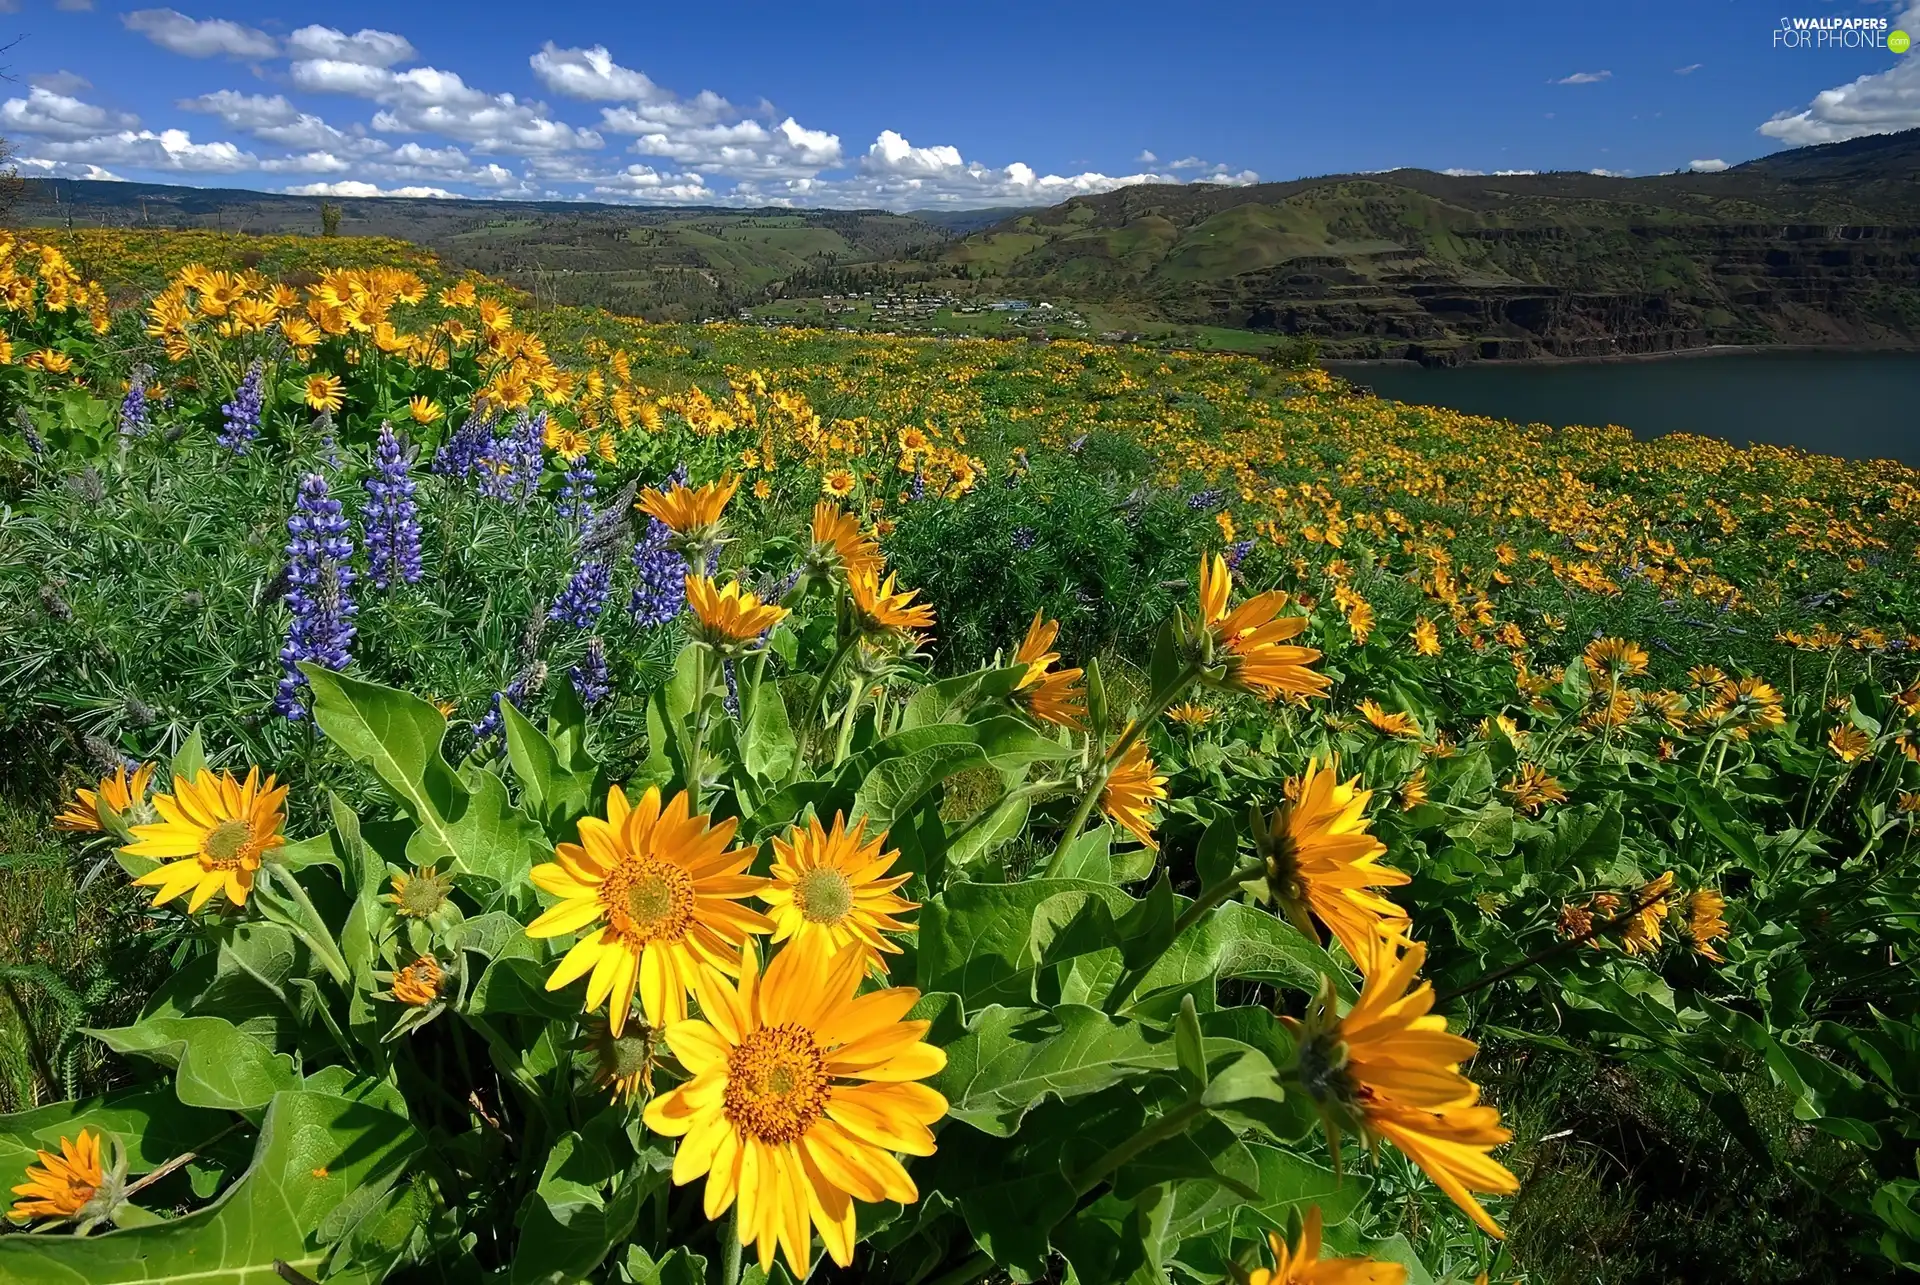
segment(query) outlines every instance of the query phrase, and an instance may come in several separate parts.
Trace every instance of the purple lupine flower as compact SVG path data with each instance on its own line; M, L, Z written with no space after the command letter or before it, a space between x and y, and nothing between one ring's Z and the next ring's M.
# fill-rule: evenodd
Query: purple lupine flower
M546 416L542 413L531 417L524 415L507 431L493 438L479 462L479 488L483 494L496 499L507 500L523 506L536 495L544 463L543 446Z
M1037 539L1037 534L1031 527L1021 526L1013 531L1011 538L1012 547L1018 552L1026 552L1033 547Z
M16 422L30 451L37 457L44 457L47 453L47 444L39 432L26 406L21 404L16 411Z
M433 473L460 480L471 479L478 471L493 442L493 430L497 417L494 412L476 410L455 430L450 434L436 452L430 467Z
M1089 434L1081 434L1070 442L1066 448L1070 454L1079 455L1089 441Z
M569 675L573 688L584 706L591 707L607 697L612 692L607 655L603 639L596 634L588 639L586 654L581 664L570 667Z
M1255 542L1250 539L1232 542L1226 550L1226 559L1229 569L1237 571L1245 558L1253 549Z
M558 513L562 520L583 528L592 518L594 513L593 502L596 496L595 472L588 458L584 456L571 464L564 476L559 498Z
M593 559L581 563L574 572L567 586L546 613L549 620L560 621L578 629L588 629L597 623L607 604L611 589L610 569L605 562Z
M1211 510L1219 508L1223 499L1223 493L1215 488L1196 493L1188 498L1187 504L1189 509L1196 512Z
M545 663L536 663L520 671L504 690L496 691L491 700L489 711L473 728L476 744L482 744L499 735L503 726L502 701L510 702L518 710L525 714L529 694L536 692L544 685L546 674Z
M925 479L923 471L916 465L909 492L909 500L914 501L919 501L923 499L925 494Z
M245 455L251 444L258 436L261 424L264 400L264 369L262 361L256 360L251 364L234 393L232 400L222 405L223 426L218 438L220 444L236 455Z
M330 497L325 477L310 473L301 480L296 508L288 520L287 577L290 586L285 598L293 616L286 643L279 655L285 669L274 707L288 719L297 721L306 715L300 694L307 681L297 668L298 661L311 661L333 670L343 669L350 660L349 648L356 634L353 619L356 609L347 592L355 579L350 563L353 547L340 502Z
M373 584L384 591L397 582L416 583L422 578L421 533L414 496L416 486L410 471L419 451L389 424L383 423L375 454L375 471L363 483L370 498L362 513L366 548Z
M672 531L657 519L650 517L643 535L635 544L632 558L637 574L637 582L630 599L629 611L635 622L643 628L653 628L672 622L684 608L687 565L683 557L672 548Z
M131 439L145 434L149 426L146 381L151 375L151 368L138 364L130 372L128 390L121 404L118 417L118 431L123 439Z

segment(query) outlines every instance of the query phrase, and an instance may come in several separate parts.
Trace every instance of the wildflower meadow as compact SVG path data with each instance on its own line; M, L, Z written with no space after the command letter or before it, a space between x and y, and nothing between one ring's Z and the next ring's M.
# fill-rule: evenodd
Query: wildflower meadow
M11 886L0 927L0 1173L15 1195L0 1256L4 1282L1039 1282L1400 1282L1607 1279L1577 1257L1609 1224L1568 1201L1586 1162L1569 1119L1626 1076L1712 1143L1662 1162L1651 1117L1615 1118L1621 1142L1679 1173L1768 1174L1742 1193L1688 1178L1634 1226L1715 1218L1756 1279L1800 1280L1813 1244L1853 1280L1920 1266L1920 641L1913 583L1920 477L1897 466L1606 428L1550 430L1381 401L1309 365L1134 347L653 324L530 300L395 242L142 232L45 233L0 239L0 753ZM1759 1230L1716 1202L1800 1212Z

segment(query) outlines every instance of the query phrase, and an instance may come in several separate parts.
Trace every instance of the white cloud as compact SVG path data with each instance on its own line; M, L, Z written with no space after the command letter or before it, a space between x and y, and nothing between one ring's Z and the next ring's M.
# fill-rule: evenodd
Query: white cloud
M1699 70L1705 64L1699 63L1694 63L1674 69L1674 74L1679 75L1689 75L1695 71Z
M89 163L51 160L47 158L23 156L16 158L13 163L19 170L26 171L28 177L66 178L99 181L125 181L121 176L99 166Z
M88 139L50 143L36 149L50 159L181 172L234 173L259 169L259 158L229 142L194 143L186 130L170 129L156 133L150 130L127 130Z
M260 168L263 172L309 174L347 173L356 168L358 162L341 157L323 150L265 159L260 162Z
M295 30L285 41L291 57L353 63L382 68L413 60L417 55L416 50L406 38L398 34L371 29L363 29L351 36L338 29L319 25L311 25Z
M1861 76L1847 84L1821 91L1806 108L1798 112L1781 112L1758 127L1761 134L1793 146L1821 144L1876 134L1895 132L1920 126L1920 54L1897 55L1894 64L1885 71ZM1892 22L1893 28L1920 32L1920 3L1914 3Z
M331 182L320 182L283 188L282 192L290 195L371 198L375 197L461 199L460 194L437 187L425 186L410 186L388 189L382 189L371 183L358 180L343 180Z
M1169 169L1176 171L1207 168L1208 163L1196 156L1188 156L1169 163Z
M92 82L81 76L68 70L63 69L55 72L36 74L29 77L30 85L46 89L56 94L71 95L83 90L92 88Z
M0 127L10 132L65 139L90 138L111 130L132 128L140 123L136 116L109 110L35 84L26 98L13 98L0 105Z
M224 19L196 20L170 8L136 10L123 15L122 21L129 28L172 52L195 58L222 56L240 59L258 59L272 57L278 52L278 43L263 31Z
M1531 169L1502 169L1494 172L1494 175L1499 177L1512 176L1529 176L1537 174L1538 171Z
M595 181L592 192L605 197L681 203L716 203L716 193L706 187L704 177L697 173L662 173L642 164L633 164L615 173L601 176Z
M1577 72L1565 77L1549 82L1554 84L1565 85L1573 85L1599 83L1612 79L1612 74L1610 70L1602 70L1597 72Z
M1159 158L1150 150L1144 149L1134 158L1135 164L1152 164L1157 162Z
M1687 171L1695 173L1717 173L1730 168L1728 163L1721 159L1695 159L1688 162Z
M1614 170L1600 167L1596 167L1586 171L1592 175L1606 177L1628 177L1633 172L1629 170Z
M1447 168L1440 171L1443 175L1454 177L1466 177L1483 176L1485 172L1477 169L1463 168Z
M180 109L219 116L227 125L266 141L294 150L348 152L364 155L386 150L386 143L336 128L318 116L302 111L281 95L248 94L232 90L220 90L176 102Z
M384 106L372 119L372 128L378 132L435 134L469 144L482 153L526 154L597 148L605 141L597 132L548 118L544 104L520 101L511 93L489 94L467 85L457 73L424 66L397 73L386 68L335 59L299 59L290 64L293 83L304 91L341 93L372 100Z

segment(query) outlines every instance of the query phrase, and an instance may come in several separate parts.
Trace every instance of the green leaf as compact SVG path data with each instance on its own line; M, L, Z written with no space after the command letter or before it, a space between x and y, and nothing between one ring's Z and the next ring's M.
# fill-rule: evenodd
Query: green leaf
M1011 1137L1027 1112L1051 1096L1065 1101L1150 1072L1168 1070L1176 1064L1173 1041L1134 1022L1115 1021L1091 1006L1061 1005L1051 1013L993 1005L976 1014L962 1035L947 1045L948 1065L930 1084L948 1098L953 1117L994 1136Z
M175 1088L182 1104L242 1111L264 1107L278 1092L296 1087L300 1081L290 1057L277 1053L224 1018L209 1016L147 1018L131 1026L85 1031L119 1053L143 1056L175 1070Z
M1084 832L1070 844L1055 878L1076 879L1105 884L1113 883L1112 858L1111 849L1113 830L1110 825L1103 823Z
M509 701L503 698L500 707L509 761L522 788L525 800L536 814L544 815L557 778L561 771L557 756L543 734Z
M773 783L785 780L798 757L799 748L783 697L776 682L766 679L760 685L754 700L742 750L742 762L747 772L763 782Z
M1174 1025L1175 1048L1177 1064L1190 1090L1197 1093L1207 1090L1209 1079L1203 1040L1196 1008L1191 995L1182 996L1182 1003Z
M1231 877L1239 866L1239 834L1236 815L1230 809L1215 806L1212 820L1208 822L1198 844L1195 859L1195 868L1201 888L1210 888Z
M459 812L466 791L441 752L447 720L429 701L397 689L332 672L308 661L299 665L313 689L313 714L317 727L355 761L368 765L398 795L417 824L433 836L433 845L450 863L458 854L448 821Z
M200 773L207 770L201 729L197 725L172 757L170 764L170 778L176 789L180 783L195 780Z
M1085 663L1085 677L1089 727L1096 740L1104 743L1105 735L1110 725L1108 703L1104 682L1097 657L1090 657Z
M144 1173L187 1151L203 1151L205 1143L231 1125L233 1117L225 1112L187 1106L169 1088L149 1086L90 1099L55 1103L28 1111L0 1116L0 1175L17 1175L34 1162L37 1150L57 1150L60 1138L77 1139L80 1130L89 1128L118 1139L127 1149L130 1173Z
M1332 977L1341 996L1351 999L1355 994L1350 980L1322 947L1303 936L1296 928L1262 909L1239 902L1227 902L1197 922L1168 947L1139 986L1129 1007L1136 1007L1157 991L1181 988L1209 978L1239 978L1265 982L1310 994L1318 990L1322 975Z
M926 793L948 777L967 769L984 765L986 761L977 745L962 742L930 746L902 757L884 759L871 770L854 796L852 817L869 817L873 829L890 828L898 818L912 811Z
M365 1101L316 1092L287 1091L270 1099L252 1162L238 1181L210 1205L177 1219L85 1237L0 1236L0 1280L21 1285L285 1285L275 1263L283 1263L311 1279L323 1278L328 1254L319 1231L349 1197L381 1192L397 1178L421 1144L406 1119Z
M1512 808L1503 804L1489 803L1478 811L1456 821L1446 828L1446 833L1483 856L1498 857L1512 852L1514 845L1514 814Z
M1113 945L1113 918L1138 904L1116 887L1087 881L1059 879L1007 884L954 884L927 903L921 914L917 959L918 985L925 992L950 991L960 995L970 1009L990 1003L1020 1005L1032 1002L1036 970L1043 965Z

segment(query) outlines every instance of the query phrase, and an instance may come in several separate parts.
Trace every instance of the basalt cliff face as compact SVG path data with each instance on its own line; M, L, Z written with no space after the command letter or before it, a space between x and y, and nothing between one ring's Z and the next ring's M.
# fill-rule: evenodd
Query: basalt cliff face
M1010 287L1106 303L1155 320L1312 337L1329 358L1411 358L1429 363L1661 353L1728 343L1920 347L1920 131L1768 157L1718 174L1677 174L1637 180L1575 174L1458 177L1413 170L1219 190L1141 187L1073 201L975 233L953 248L949 258L1004 278Z

